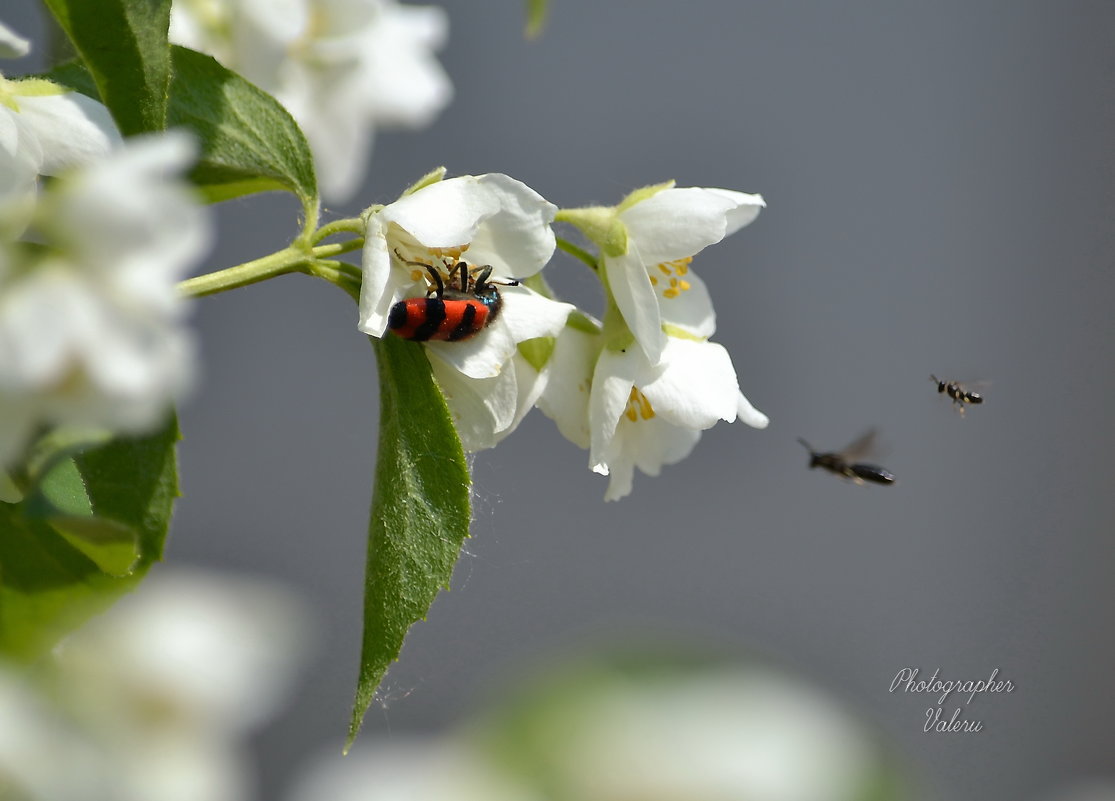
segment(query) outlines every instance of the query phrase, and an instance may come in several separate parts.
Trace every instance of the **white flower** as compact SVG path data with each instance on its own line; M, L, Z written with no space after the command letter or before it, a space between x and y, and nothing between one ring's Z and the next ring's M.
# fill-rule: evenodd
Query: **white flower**
M469 747L469 743L448 738L424 739L397 735L388 740L357 743L356 751L342 758L339 748L325 753L313 761L286 796L287 801L473 801L541 801L546 796L522 783L514 776Z
M313 150L319 182L326 197L338 203L351 197L362 180L374 128L389 126L427 126L452 97L451 83L432 53L446 40L447 18L442 8L401 5L392 0L284 0L280 3L257 0L176 0L173 6L170 33L172 41L209 53L273 95L288 109L305 132Z
M251 769L241 754L243 737L274 713L288 693L306 625L302 608L280 589L253 581L182 572L152 574L137 591L69 637L56 650L54 658L23 679L0 668L0 787L30 801L238 801L251 797Z
M674 326L696 337L708 338L715 331L715 317L709 293L704 284L688 267L693 256L754 220L765 203L761 196L722 189L698 188L665 188L648 195L645 190L637 191L619 206L617 216L626 231L626 252L616 256L604 255L603 264L610 290L621 313L638 344L651 363L658 363L667 344L663 324Z
M739 391L736 374L727 351L721 345L698 339L668 336L658 364L652 364L641 350L633 346L617 351L604 348L599 336L569 326L559 337L550 365L551 377L538 406L557 423L562 434L575 443L590 450L590 469L611 477L604 500L618 500L631 492L635 467L650 476L658 476L663 465L674 464L689 455L703 431L721 420L731 422L738 418L756 428L764 428L769 422Z
M866 797L882 771L879 753L868 732L842 708L818 690L765 670L741 670L721 667L684 671L676 670L626 674L602 670L585 678L574 693L566 688L561 705L538 703L532 743L545 743L546 753L525 756L544 760L546 778L557 781L569 798L597 801L628 799L686 799L690 801L745 799L752 801L857 801Z
M477 267L490 267L503 303L496 319L471 338L459 341L429 341L425 343L435 374L443 388L467 451L490 447L516 427L542 389L543 375L524 361L514 359L521 342L557 335L573 307L549 299L522 286L509 286L512 280L537 274L553 253L556 241L549 225L557 209L524 184L501 174L459 177L431 183L368 215L364 249L359 328L374 337L387 334L390 309L405 297L425 297L429 289L427 264L447 279L447 270L460 258Z
M121 142L121 137L108 111L101 103L44 79L7 79L0 73L0 236L16 236L23 230L32 207L37 175L56 175L104 156ZM28 43L0 24L0 57L21 56L29 50Z
M67 173L41 197L35 212L36 232L50 249L36 249L0 242L0 410L0 467L17 455L36 425L74 424L100 426L123 432L140 432L159 424L171 403L189 388L193 374L193 340L184 322L185 305L175 286L208 246L210 231L206 211L178 174L191 162L197 149L186 136L172 133L129 140L125 146L86 168Z

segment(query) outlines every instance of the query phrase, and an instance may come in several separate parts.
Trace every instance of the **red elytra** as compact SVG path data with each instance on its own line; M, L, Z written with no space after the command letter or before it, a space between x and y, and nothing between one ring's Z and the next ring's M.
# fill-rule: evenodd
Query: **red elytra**
M416 341L462 341L475 336L494 319L493 309L483 301L474 297L467 298L451 297L452 290L445 290L441 297L411 298L400 301L393 305L389 313L388 330L405 339Z

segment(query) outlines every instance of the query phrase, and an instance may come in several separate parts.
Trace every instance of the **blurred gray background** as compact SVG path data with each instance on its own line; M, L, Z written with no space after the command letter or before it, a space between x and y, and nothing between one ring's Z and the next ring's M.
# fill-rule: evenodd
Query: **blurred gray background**
M655 480L640 476L628 500L604 505L605 480L587 471L587 458L536 411L502 447L475 457L475 525L452 586L414 630L364 728L369 736L436 730L478 707L521 671L597 643L640 637L676 638L770 655L831 690L879 727L930 796L954 801L1038 799L1075 774L1115 772L1113 586L1113 302L1115 298L1115 2L950 0L935 3L553 0L550 24L540 41L523 41L521 3L450 3L451 43L441 57L457 87L454 103L431 130L379 135L363 196L335 216L390 199L427 169L445 163L452 174L506 171L561 206L616 202L633 187L665 180L762 192L770 205L755 224L694 260L717 300L719 341L731 350L744 393L773 420L766 432L725 424L707 433L693 455ZM322 625L295 705L259 739L265 797L275 797L309 753L338 742L345 729L356 675L367 514L376 441L377 387L373 357L346 296L297 275L198 302L205 383L181 413L183 490L167 559L279 577L313 600ZM1011 695L979 697L964 713L985 723L980 734L923 734L926 697L888 693L895 672L907 665L950 678L981 678L996 667L1018 687ZM213 270L279 249L294 232L295 203L271 195L224 204ZM900 477L892 488L858 487L814 470L796 436L833 450L876 425L887 448L878 460ZM935 391L928 374L991 381L986 403L961 419ZM554 284L579 299L595 297L585 268L560 255L547 271ZM41 42L39 9L22 0L3 15L13 27Z

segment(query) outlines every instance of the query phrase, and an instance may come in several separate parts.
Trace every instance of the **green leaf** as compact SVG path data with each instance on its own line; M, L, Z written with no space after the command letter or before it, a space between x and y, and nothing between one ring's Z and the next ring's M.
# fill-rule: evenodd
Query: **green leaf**
M174 501L178 494L175 449L179 434L173 418L160 432L141 438L121 438L57 462L21 504L0 503L0 655L30 661L42 655L65 633L139 583L152 563L161 559Z
M172 49L174 69L167 120L169 126L185 127L197 134L201 145L200 159L189 175L209 202L217 202L256 192L280 190L292 192L299 197L308 217L315 217L318 199L312 154L303 133L286 110L271 96L207 56L175 45ZM52 69L45 77L93 97L98 96L91 75L79 64L71 62Z
M202 140L202 159L190 176L212 200L222 200L248 193L278 189L291 191L299 197L308 214L317 207L317 188L311 151L303 133L289 113L270 95L224 67L210 57L176 45L172 50L174 71L168 120L170 126L184 126L194 131Z
M539 36L545 24L548 11L548 0L526 0L527 21L525 29L525 34L527 38L532 39Z
M100 570L113 576L126 576L132 571L140 556L137 531L132 527L117 521L95 516L84 481L75 461L71 458L63 458L48 471L38 488L37 494L31 496L25 509L31 514L46 520L67 542L95 563Z
M365 589L364 626L359 677L346 750L352 745L376 689L391 663L397 659L408 628L426 615L440 589L447 588L470 523L470 478L461 446L442 395L435 382L422 346L391 336L374 340L378 358L380 389L379 451L371 510Z
M109 109L122 133L128 135L164 129L166 123L168 90L171 72L171 57L167 38L171 0L46 0L46 4L75 47L92 76L103 102Z

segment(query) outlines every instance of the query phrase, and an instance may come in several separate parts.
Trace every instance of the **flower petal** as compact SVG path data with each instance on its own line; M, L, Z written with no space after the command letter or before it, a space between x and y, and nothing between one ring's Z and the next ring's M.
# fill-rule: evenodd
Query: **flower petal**
M465 377L454 365L444 362L438 350L431 349L430 363L437 381L445 397L464 450L472 452L492 447L498 442L498 434L514 425L518 406L518 389L516 371L510 368L490 378L478 379Z
M592 440L589 419L590 394L593 377L593 369L602 345L601 337L567 326L558 336L548 365L549 379L545 391L538 400L539 409L554 421L562 435L580 448L588 449Z
M460 176L429 185L386 206L380 213L385 219L395 223L428 248L448 248L466 245L473 241L481 222L500 212L499 197L473 176Z
M664 369L652 380L638 386L650 402L656 414L676 425L697 430L709 428L719 420L732 421L736 418L739 390L735 371L727 351L720 344L669 337L663 356Z
M662 321L656 293L649 279L648 270L651 265L645 262L635 253L629 253L622 256L605 260L604 265L609 287L623 317L647 359L654 363L660 360L666 337L661 328Z
M769 423L769 418L760 411L756 409L744 395L740 393L738 398L737 407L737 416L739 420L754 428L763 429L767 427Z
M611 445L621 416L625 410L640 370L639 354L630 348L626 352L605 350L601 353L594 372L589 403L589 420L591 428L590 443L590 467L594 472L607 475L611 466L607 458L612 451Z
M378 337L383 336L387 328L390 309L397 300L388 285L392 274L391 259L386 232L388 222L379 214L372 214L367 222L361 260L362 276L360 292L358 329L363 332Z
M54 176L71 167L88 164L102 157L122 143L122 138L106 107L100 103L77 92L65 92L60 94L28 96L20 96L18 100L20 111L17 118L19 124L39 141L43 154L42 174Z
M725 237L730 235L754 221L760 212L766 205L765 201L761 195L716 188L710 188L705 190L723 197L736 204L727 212L726 229Z
M737 200L714 191L700 188L680 188L663 190L621 212L620 217L628 229L629 237L637 246L637 255L647 267L694 255L706 247L722 240L728 233L728 215L739 205Z
M519 278L525 278L538 272L551 258L556 246L555 236L551 228L557 208L528 186L504 174L494 173L480 176L476 180L498 200L499 211L485 220L471 241L468 256L473 263L491 265L497 275Z

